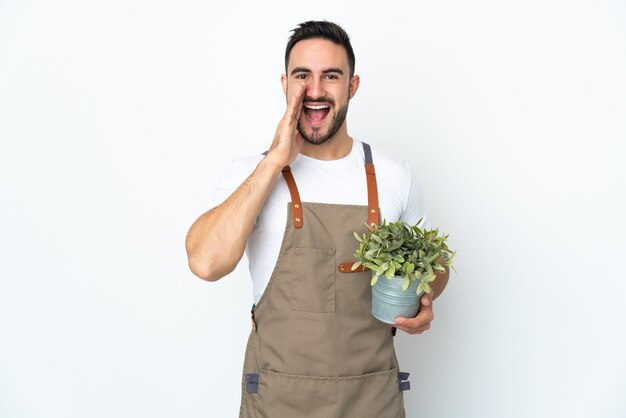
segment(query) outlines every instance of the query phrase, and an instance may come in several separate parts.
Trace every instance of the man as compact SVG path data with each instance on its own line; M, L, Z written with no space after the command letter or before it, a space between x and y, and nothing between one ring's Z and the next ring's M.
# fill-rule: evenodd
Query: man
M370 315L371 303L370 275L366 272L352 272L350 267L357 244L352 232L361 233L385 219L389 221L403 220L412 224L424 217L421 193L408 165L389 158L376 149L348 136L346 118L349 102L358 90L360 79L355 73L355 59L348 35L336 23L311 21L300 24L289 39L285 55L285 74L280 78L288 103L268 153L236 160L217 188L216 206L200 217L190 228L186 242L190 268L194 274L208 281L218 280L233 271L246 249L253 283L253 327L247 347L242 378L241 417L404 417L403 396L407 375L399 371L393 345L394 330ZM446 286L448 275L448 270L432 285L433 293L423 296L420 310L415 318L398 318L396 327L410 334L420 334L429 328L433 318L432 301Z

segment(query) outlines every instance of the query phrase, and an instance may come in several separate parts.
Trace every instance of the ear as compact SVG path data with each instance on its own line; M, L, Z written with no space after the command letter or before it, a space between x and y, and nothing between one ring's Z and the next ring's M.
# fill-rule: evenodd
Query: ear
M349 98L352 99L356 93L360 84L360 76L358 75L354 75L351 79L349 85Z
M281 77L281 82L284 94L288 93L287 92L287 78L285 74L282 74Z

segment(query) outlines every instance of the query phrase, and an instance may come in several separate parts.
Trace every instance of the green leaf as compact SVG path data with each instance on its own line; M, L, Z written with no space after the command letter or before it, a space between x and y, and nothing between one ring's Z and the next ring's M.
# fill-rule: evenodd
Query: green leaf
M367 268L373 271L376 271L378 269L378 265L375 264L371 262L365 262L364 265Z
M445 272L445 268L439 264L436 264L434 268L433 269L433 270L443 272Z
M412 263L406 263L405 266L405 271L408 275L409 274L413 273L415 269L415 265Z
M376 271L376 275L381 275L385 273L388 267L388 263L384 262L386 263L381 264Z
M371 286L374 286L377 281L379 276L378 275L374 275L371 280Z
M406 275L403 279L402 284L402 290L405 291L410 287L410 280Z
M425 263L425 268L429 275L432 274L433 274L433 270L430 264L429 263Z
M363 238L358 234L355 231L354 233L354 237L355 237L357 241L362 242L360 243L364 242Z
M361 261L357 261L352 265L351 270L353 271L357 269L357 268L361 266L362 262Z

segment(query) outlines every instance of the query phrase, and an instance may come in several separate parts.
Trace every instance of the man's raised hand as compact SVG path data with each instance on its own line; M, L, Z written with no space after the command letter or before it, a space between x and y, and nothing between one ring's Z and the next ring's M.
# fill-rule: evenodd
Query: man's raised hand
M302 143L303 139L297 129L297 124L301 114L304 95L306 89L303 84L296 84L292 86L292 90L288 95L287 109L277 128L275 136L266 159L276 164L281 168L293 162L298 154Z

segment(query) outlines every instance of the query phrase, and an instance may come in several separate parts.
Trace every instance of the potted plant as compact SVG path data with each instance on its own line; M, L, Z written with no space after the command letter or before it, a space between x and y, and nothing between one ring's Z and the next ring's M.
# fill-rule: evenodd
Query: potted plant
M419 227L421 220L413 227L405 222L384 223L372 231L360 235L355 232L355 237L360 244L355 254L356 262L352 267L353 271L361 266L372 271L372 314L381 321L390 324L395 324L395 317L415 317L419 308L421 294L431 292L430 285L436 278L435 272L444 272L446 266L453 268L453 259L455 252L449 249L446 243L448 235L440 235L438 229L424 229Z

